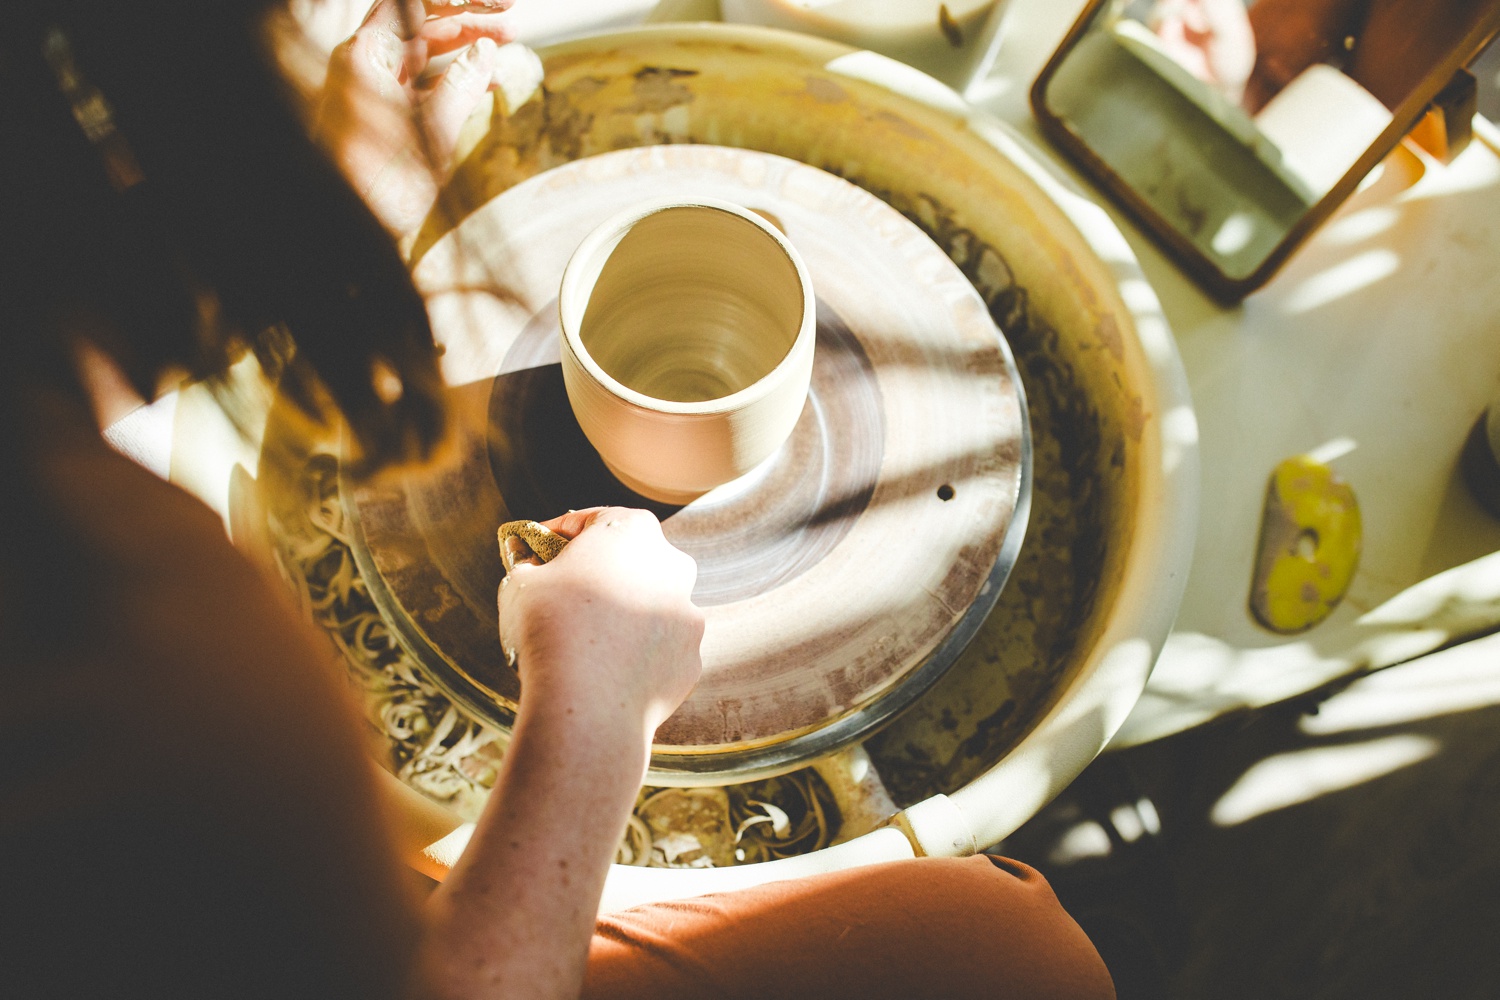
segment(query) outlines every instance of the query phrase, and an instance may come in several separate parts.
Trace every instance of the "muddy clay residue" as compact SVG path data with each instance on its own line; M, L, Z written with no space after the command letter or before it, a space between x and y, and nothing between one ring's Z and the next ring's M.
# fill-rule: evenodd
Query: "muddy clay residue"
M1002 254L968 230L953 224L951 215L927 196L875 191L934 238L975 285L1010 344L1026 388L1033 440L1033 499L1027 535L1018 562L998 602L968 651L927 696L866 745L894 799L904 806L939 792L952 793L987 769L1017 743L1048 703L1093 606L1107 545L1098 475L1101 441L1099 413L1060 348L1059 335L1032 308L1026 290L1016 284Z

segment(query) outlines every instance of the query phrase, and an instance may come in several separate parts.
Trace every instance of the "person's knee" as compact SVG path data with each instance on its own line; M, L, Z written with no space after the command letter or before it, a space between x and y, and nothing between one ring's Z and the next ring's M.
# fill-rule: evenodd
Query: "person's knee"
M932 975L947 977L955 995L998 995L1010 995L1033 998L1112 998L1115 992L1109 975L1092 943L1062 907L1045 878L1034 869L1014 860L983 855L964 859L924 859L901 876L911 881L899 895L929 929L920 952L933 964Z
M1062 908L1043 877L1024 864L981 856L962 859L921 859L888 863L764 886L684 904L643 908L610 920L613 938L599 943L590 965L591 987L622 996L682 997L706 994L692 985L754 981L772 968L783 982L797 985L785 997L859 998L940 996L952 1000L1009 997L1048 1000L1105 1000L1115 995L1110 979L1092 944Z

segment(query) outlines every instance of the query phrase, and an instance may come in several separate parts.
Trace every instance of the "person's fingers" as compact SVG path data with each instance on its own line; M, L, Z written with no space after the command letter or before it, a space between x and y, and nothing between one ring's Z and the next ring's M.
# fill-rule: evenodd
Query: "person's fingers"
M658 537L663 536L659 519L652 513L643 509L623 507L607 507L598 511L590 520L589 526L621 527L649 532Z
M673 546L672 551L676 554L679 572L685 582L685 589L691 594L697 582L697 568L696 559L687 553Z
M488 14L503 12L513 6L514 0L426 0L425 6L426 12L431 18L449 18L471 13Z
M391 81L400 84L405 82L405 53L402 41L389 31L362 28L336 49L330 61L330 73L346 71L361 84L388 97L396 96L387 92Z
M422 28L419 34L426 43L428 56L437 56L463 48L483 38L488 38L499 44L504 44L514 39L516 33L507 21L483 14L477 15L467 13L429 20Z
M505 539L506 557L512 566L519 565L523 563L540 564L544 561L520 538L516 536L510 536Z
M571 540L586 531L619 530L625 532L621 540L630 539L635 557L644 559L657 579L663 581L687 594L691 593L697 578L696 559L667 542L659 519L647 510L621 507L597 507L579 511L570 511L539 524ZM644 542L650 547L644 550L637 547Z
M371 8L361 24L361 29L371 27L391 31L404 41L415 37L431 19L446 19L471 14L493 14L509 10L514 0L424 0L379 0Z
M697 567L695 558L668 542L659 519L650 512L639 508L609 507L592 512L586 527L592 530L606 529L623 531L632 541L632 551L643 567L648 565L655 578L678 590L685 596L691 593L697 578Z
M387 82L392 80L403 87L422 74L428 60L427 41L419 36L426 19L421 0L379 0L370 10L359 27L342 48L347 62L362 82L388 97L393 97ZM334 61L340 59L340 50L335 50Z
M495 84L494 77L498 61L498 46L491 38L481 38L462 53L443 73L437 84L421 106L423 120L436 150L452 150L464 122L474 110L483 96Z
M521 585L529 573L537 571L538 566L529 560L516 563L502 580L497 595L497 607L499 622L499 637L503 648L509 653L515 650L513 639L518 625L518 617L521 613L519 602L521 601Z
M354 35L388 35L405 44L405 73L399 65L395 72L401 83L421 75L431 55L453 51L486 36L502 44L514 37L510 29L500 25L482 23L513 5L511 0L379 0L370 9Z
M570 539L582 532L592 521L594 517L608 508L602 506L598 506L576 511L569 511L562 515L538 523L558 534Z
M416 37L426 22L428 13L424 0L379 0L370 9L358 30L362 31L370 29L389 31L401 40L409 40Z
M399 82L404 85L422 75L428 61L427 42L419 36L427 20L427 10L422 0L380 0L371 7L355 36L372 34L391 36L402 46L403 56L397 75Z

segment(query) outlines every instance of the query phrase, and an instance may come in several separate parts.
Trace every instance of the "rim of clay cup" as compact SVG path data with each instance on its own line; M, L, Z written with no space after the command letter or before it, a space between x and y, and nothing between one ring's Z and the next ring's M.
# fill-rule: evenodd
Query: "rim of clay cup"
M677 415L708 416L736 410L770 394L774 389L773 377L799 362L800 355L811 350L816 336L815 297L805 263L785 235L767 220L743 206L708 196L673 196L642 201L606 219L585 237L566 264L559 291L559 317L564 345L590 376L619 398L645 411ZM587 269L584 265L620 242L631 227L648 216L673 208L697 208L721 211L748 222L776 243L791 261L802 295L801 319L795 339L777 364L753 383L729 395L696 402L668 401L644 394L620 382L604 370L582 344L580 327L589 298L578 296ZM597 272L589 280L597 280Z

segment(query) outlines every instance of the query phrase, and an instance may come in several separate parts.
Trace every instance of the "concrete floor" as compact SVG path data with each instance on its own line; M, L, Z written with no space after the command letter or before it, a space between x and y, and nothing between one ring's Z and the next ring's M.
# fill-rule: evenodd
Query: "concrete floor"
M1050 807L996 850L1036 865L1051 879L1061 899L1095 940L1116 978L1121 998L1371 1000L1375 998L1500 998L1500 636L1489 636L1266 710L1230 718L1166 740L1102 757Z

